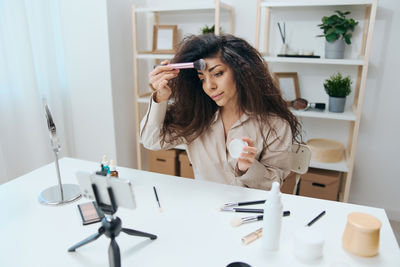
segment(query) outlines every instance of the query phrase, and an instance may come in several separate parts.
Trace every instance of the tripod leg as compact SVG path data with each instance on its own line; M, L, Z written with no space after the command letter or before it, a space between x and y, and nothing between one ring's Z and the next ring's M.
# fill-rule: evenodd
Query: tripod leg
M152 240L156 239L158 237L155 235L151 234L143 232L142 232L135 230L126 228L122 228L121 231L127 234L135 236L147 237L151 239Z
M70 248L69 247L68 252L73 252L78 248L91 242L96 240L97 239L102 235L103 235L105 231L103 227L100 227L98 231L98 233L92 235L76 244Z
M115 238L111 238L111 240L108 252L109 260L109 266L112 267L119 267L121 266L121 262L119 246L115 240Z

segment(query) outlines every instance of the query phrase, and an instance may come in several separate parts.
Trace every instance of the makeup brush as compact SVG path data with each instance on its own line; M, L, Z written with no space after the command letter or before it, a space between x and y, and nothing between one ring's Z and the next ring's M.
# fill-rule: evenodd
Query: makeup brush
M220 208L219 207L219 211L223 211L240 212L257 213L262 213L265 211L262 209L256 209L240 208L224 207Z
M325 110L325 103L309 103L306 99L300 98L298 98L290 102L290 106L297 110L303 110L305 111L311 108L315 109L324 110Z
M240 218L234 218L231 220L231 224L233 227L237 227L241 225L242 224L251 222L256 221L262 220L263 219L263 215L259 215L257 216L252 216Z
M205 70L206 68L206 63L204 59L200 59L193 62L177 63L168 64L164 65L154 65L154 69L155 68L158 66L170 66L176 69L184 69L193 68L199 70Z
M251 216L240 218L234 218L231 220L231 224L233 227L237 227L241 225L242 224L256 221L263 220L263 215L259 215L257 216ZM283 213L283 217L289 216L290 215L290 211L284 211Z
M228 203L223 205L222 208L229 207L233 207L246 205L250 205L261 204L265 203L265 200L259 200L255 201L241 202Z

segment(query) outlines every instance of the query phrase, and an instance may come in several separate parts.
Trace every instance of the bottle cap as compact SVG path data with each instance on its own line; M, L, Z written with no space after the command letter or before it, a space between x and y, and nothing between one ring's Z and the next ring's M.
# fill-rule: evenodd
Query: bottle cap
M110 166L110 171L116 171L116 167L115 162L114 160L110 160L110 164L109 168Z
M272 203L276 203L280 202L281 197L280 188L280 184L277 182L273 182L272 185L272 187L269 193L269 195L268 202Z
M104 165L108 165L108 163L106 155L103 155L102 165L103 164Z
M228 148L229 152L231 156L231 157L236 159L239 158L241 153L242 153L243 149L243 147L248 146L248 143L238 138L235 138L229 143Z

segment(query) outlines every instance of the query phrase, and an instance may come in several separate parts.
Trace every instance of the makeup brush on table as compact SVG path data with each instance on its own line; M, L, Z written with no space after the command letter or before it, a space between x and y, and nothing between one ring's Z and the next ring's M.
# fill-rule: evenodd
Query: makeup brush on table
M231 220L231 224L233 227L237 227L241 225L246 223L258 221L263 220L263 215L259 215L257 216L251 216L240 218L234 218ZM290 215L290 211L284 211L283 213L283 217L289 216Z
M247 205L264 204L266 200L258 200L254 201L240 202L236 202L224 204L221 208L232 207L242 206Z
M193 62L177 63L168 64L162 65L164 64L158 65L154 65L154 69L155 68L158 66L170 66L176 69L186 69L193 68L199 70L205 70L206 68L206 63L204 59L200 59Z

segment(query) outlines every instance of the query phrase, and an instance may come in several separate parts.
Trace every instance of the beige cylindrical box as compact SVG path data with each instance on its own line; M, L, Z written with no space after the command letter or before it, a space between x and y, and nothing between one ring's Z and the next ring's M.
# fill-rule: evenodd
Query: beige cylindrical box
M316 139L311 139L307 141L307 145L309 145L311 149L312 153L312 157L311 158L313 161L329 163L333 163L341 161L343 157L344 151L344 145L336 141L332 140L319 138L314 138Z
M359 256L368 257L376 256L379 250L379 245L381 222L375 217L371 215L363 213L357 212L353 212L348 215L347 222L345 230L343 234L342 243L343 247L349 252Z

